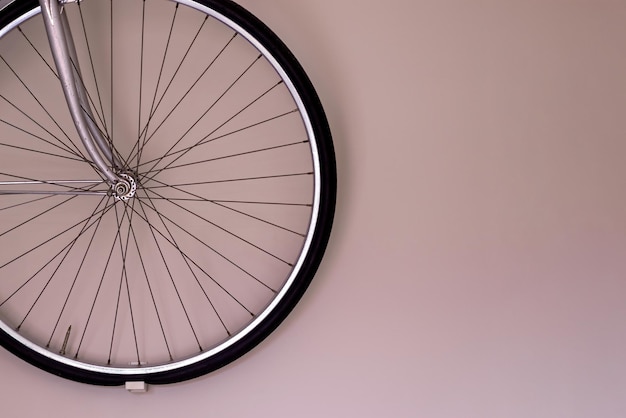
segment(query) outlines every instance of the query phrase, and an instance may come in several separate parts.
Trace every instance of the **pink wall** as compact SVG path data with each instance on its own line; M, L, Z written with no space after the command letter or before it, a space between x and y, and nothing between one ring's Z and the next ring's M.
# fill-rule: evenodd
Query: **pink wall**
M74 383L43 373L0 350L2 416L123 417L127 416L270 417L520 417L626 417L626 164L626 53L626 2L607 0L445 0L359 0L239 0L280 34L307 68L325 104L335 137L340 178L336 225L325 261L312 287L294 313L274 335L243 359L217 373L183 384L151 388L147 394L132 395L119 388L101 388Z

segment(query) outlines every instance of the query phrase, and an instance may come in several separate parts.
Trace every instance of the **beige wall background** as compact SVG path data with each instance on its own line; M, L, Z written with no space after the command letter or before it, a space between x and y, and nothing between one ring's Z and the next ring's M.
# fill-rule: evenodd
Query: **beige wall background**
M238 0L270 25L296 53L312 78L325 105L335 138L339 176L339 191L336 221L327 256L308 294L279 330L246 357L216 373L182 384L154 387L144 394L129 394L121 388L101 388L70 382L44 373L0 350L0 414L4 417L304 417L555 418L626 417L626 114L626 2L615 0L315 0Z

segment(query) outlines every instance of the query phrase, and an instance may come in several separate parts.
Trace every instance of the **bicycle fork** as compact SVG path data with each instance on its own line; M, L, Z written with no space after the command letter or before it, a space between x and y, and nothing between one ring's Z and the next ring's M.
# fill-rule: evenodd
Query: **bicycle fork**
M112 146L103 135L96 124L87 98L87 94L81 76L76 52L67 16L63 11L63 5L78 0L39 0L42 14L51 50L64 94L70 113L80 139L92 162L100 172L110 187L114 196L122 200L127 200L134 194L136 186L135 181L130 175L122 172L123 165L116 155Z

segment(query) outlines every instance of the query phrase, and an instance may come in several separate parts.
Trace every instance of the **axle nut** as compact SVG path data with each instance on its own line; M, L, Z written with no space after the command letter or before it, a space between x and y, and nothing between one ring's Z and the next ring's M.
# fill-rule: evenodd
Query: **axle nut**
M118 174L122 180L118 182L114 185L114 194L116 199L126 201L133 197L136 191L136 183L133 177L124 173Z

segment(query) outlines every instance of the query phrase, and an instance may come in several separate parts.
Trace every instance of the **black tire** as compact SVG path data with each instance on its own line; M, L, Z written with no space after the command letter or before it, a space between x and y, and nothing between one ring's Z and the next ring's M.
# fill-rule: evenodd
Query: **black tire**
M164 384L177 382L198 377L224 366L242 356L266 338L290 313L309 285L321 261L330 235L335 206L336 186L336 171L334 154L330 130L320 101L309 79L295 58L277 36L253 15L230 0L197 0L196 2L213 10L238 25L268 50L287 76L299 94L311 124L319 154L320 198L317 222L311 237L309 249L293 283L284 294L276 305L255 328L223 350L206 358L163 371L153 370L149 372L110 373L105 365L99 368L84 368L56 360L55 356L50 356L19 341L5 330L0 330L0 344L18 357L46 371L65 378L85 383L101 385L121 385L128 381L143 381L149 384ZM39 6L37 0L17 0L0 11L0 28L4 28L16 19ZM4 273L0 266L0 277Z

